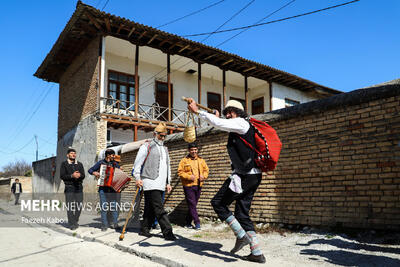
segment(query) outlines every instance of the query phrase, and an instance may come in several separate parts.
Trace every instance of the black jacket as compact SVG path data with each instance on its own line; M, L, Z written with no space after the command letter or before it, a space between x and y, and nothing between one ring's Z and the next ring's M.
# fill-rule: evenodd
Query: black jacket
M255 155L255 151L248 147L240 138L241 137L254 147L255 147L254 129L250 124L250 127L246 134L242 135L235 133L230 132L227 145L228 153L230 157L233 169L234 169L240 172L245 173L249 171L256 166L254 161Z
M60 178L64 181L65 185L72 185L79 186L83 183L82 182L85 177L85 173L84 168L81 162L77 162L74 164L69 164L68 161L64 161L61 165L60 170ZM77 179L71 176L75 171L79 171L81 175L81 177Z
M11 190L12 193L14 194L16 190L16 184L17 184L15 181L12 185ZM21 183L18 183L19 186L19 192L22 193L22 187Z

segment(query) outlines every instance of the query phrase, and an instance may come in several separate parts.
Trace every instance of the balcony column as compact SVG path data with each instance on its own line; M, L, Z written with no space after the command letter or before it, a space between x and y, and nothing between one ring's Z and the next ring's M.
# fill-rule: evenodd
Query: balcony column
M201 75L202 77L201 70L201 64L202 63L198 62L198 103L201 104Z
M226 99L226 71L224 70L222 70L222 78L223 94L223 109L225 108L227 100Z
M201 78L202 74L201 73L201 64L202 63L198 62L198 103L201 104L201 96L202 92L201 88L202 90ZM198 122L199 127L201 125L201 121L199 117Z
M269 89L269 93L270 103L269 108L270 110L268 111L272 111L273 107L273 105L272 100L273 102L272 95L272 82L268 81Z
M136 45L135 52L135 115L136 119L138 118L139 106L138 108L139 102L139 78L138 74L139 56L139 47L140 46ZM138 130L138 126L136 124L134 127L134 141L137 141Z
M246 112L248 112L248 77L246 76L244 76L244 81L245 97L245 107L244 107Z
M171 122L172 120L171 99L171 78L170 71L171 73L170 66L170 55L168 52L167 57L167 77L168 95L168 121ZM169 132L171 135L173 131L171 130Z
M99 92L98 96L100 113L104 112L105 108L105 103L103 98L107 98L108 96L105 87L105 37L101 35L100 39L99 50L99 62L100 60L99 67Z
M98 75L97 98L98 109L99 109L101 113L101 111L100 107L101 103L101 88L102 90L101 82L102 74L101 69L102 63L101 65L102 57L102 47L103 37L100 37L99 42L98 60L98 64L99 68Z

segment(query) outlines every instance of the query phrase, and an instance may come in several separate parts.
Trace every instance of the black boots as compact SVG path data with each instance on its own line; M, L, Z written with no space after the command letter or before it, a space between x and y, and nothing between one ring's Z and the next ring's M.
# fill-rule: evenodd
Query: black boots
M241 238L237 238L235 244L234 248L230 251L233 254L237 252L247 245L250 244L250 241L248 237L246 236L248 235L245 235Z
M143 227L139 233L140 236L150 237L152 236L148 228Z
M251 254L247 256L245 256L244 255L243 260L252 261L250 262L265 263L266 261L266 260L263 254L259 255L255 255Z
M163 234L165 240L172 241L176 240L177 239L175 235L174 235L172 231L168 231L167 233Z

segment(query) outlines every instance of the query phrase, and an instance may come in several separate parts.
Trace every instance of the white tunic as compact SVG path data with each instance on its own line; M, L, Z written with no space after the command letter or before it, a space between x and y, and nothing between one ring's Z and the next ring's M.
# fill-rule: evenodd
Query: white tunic
M204 111L199 111L199 116L203 119L207 121L208 123L216 128L227 132L231 132L236 133L242 135L246 134L250 127L250 123L243 118L237 117L239 118L223 119L211 114ZM233 170L233 173L246 174L257 174L261 173L261 170L257 168L252 168L249 172L245 173L242 173L237 170Z
M167 163L167 156L166 151L163 145L163 142L155 139L156 146L153 146L152 149L158 149L160 156L159 175L154 179L143 179L143 191L154 190L158 190L165 191L166 185L170 184L171 176L171 172L170 167ZM148 153L148 144L146 143L140 147L135 160L134 165L134 176L136 180L142 180L140 176L142 167Z

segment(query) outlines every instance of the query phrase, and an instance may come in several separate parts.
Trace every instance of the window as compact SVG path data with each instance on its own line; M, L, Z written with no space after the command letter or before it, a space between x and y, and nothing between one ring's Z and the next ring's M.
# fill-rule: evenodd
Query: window
M252 100L252 113L253 115L258 114L264 113L264 97L262 97Z
M296 105L301 103L298 101L286 98L285 99L285 108L290 107Z
M207 93L207 104L208 108L214 109L219 111L221 114L221 95L216 93L208 92Z
M112 98L115 99L120 100L120 108L124 109L125 108L129 108L129 110L134 110L135 106L134 107L135 99L135 80L133 75L126 74L114 71L109 70L108 73L108 98ZM112 99L110 103L111 104L115 103ZM117 107L119 106L114 106Z
M160 81L156 81L155 84L155 99L158 104L160 107L158 110L159 114L162 114L159 119L165 121L169 120L168 119L168 83ZM173 84L171 84L171 108L173 108Z
M230 100L234 100L239 101L242 105L244 109L246 107L245 102L245 100L243 99L238 98L234 97L230 97Z
M111 131L109 130L107 130L107 142L110 143L111 141Z

